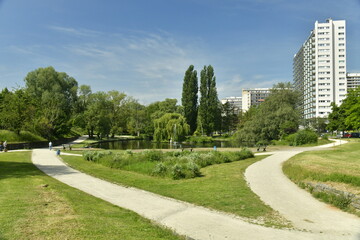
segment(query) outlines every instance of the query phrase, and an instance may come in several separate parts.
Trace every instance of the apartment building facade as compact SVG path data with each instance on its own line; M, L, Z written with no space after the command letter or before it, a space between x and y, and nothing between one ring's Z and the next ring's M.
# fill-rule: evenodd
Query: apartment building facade
M242 97L226 97L228 98L221 99L221 103L224 104L227 102L233 106L234 108L234 110L235 114L239 114L241 112L242 108Z
M264 102L266 98L270 95L270 88L244 88L246 89L242 89L242 111L244 112L248 111L251 106L255 106L259 105L263 102Z
M347 73L347 86L348 90L350 89L354 89L360 86L360 73Z
M339 106L346 96L347 90L346 63L346 24L345 20L337 20L327 19L325 23L315 22L315 26L310 35L298 52L294 55L293 64L293 76L295 89L299 90L302 94L301 110L305 119L310 119L316 117L327 117L331 110L330 104L334 102Z

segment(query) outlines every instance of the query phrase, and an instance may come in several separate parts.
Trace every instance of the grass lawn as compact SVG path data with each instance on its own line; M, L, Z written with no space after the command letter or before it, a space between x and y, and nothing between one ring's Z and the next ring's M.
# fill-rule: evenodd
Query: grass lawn
M0 204L1 208L0 221L0 239L107 239L154 239L185 239L175 235L169 230L158 226L130 211L120 208L70 187L44 174L31 163L31 152L15 152L11 153L0 153Z
M151 176L134 172L110 168L93 162L85 161L82 157L62 155L62 158L71 166L81 171L100 178L123 185L136 187L142 189L162 195L192 203L202 206L235 214L246 218L250 221L269 226L282 227L289 227L288 223L283 219L273 210L262 202L257 195L252 192L247 185L243 175L246 168L251 164L265 157L261 156L235 162L212 165L201 169L203 176L198 178L175 180L166 178Z
M283 170L288 177L299 185L303 185L304 182L316 182L324 183L331 186L336 189L360 195L360 141L358 140L351 139L349 143L328 150L305 152L295 156L283 164ZM326 200L322 196L318 196Z

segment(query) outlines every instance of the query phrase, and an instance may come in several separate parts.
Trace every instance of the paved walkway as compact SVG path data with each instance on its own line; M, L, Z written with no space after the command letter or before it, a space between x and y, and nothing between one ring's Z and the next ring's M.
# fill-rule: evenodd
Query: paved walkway
M311 150L319 150L341 144L337 139L336 142L331 144L309 148L297 148L293 150L277 152L263 160L256 163L247 168L245 172L245 176L251 189L266 203L276 210L287 219L291 221L296 228L303 229L315 233L321 233L330 234L339 240L342 236L349 238L360 239L360 219L353 215L341 211L317 200L311 196L308 192L300 188L286 177L282 171L282 165L284 161L301 152Z
M185 235L193 239L210 240L235 239L239 240L244 239L272 239L276 240L319 239L360 239L358 235L360 223L358 219L349 215L340 212L336 216L341 216L338 222L334 223L333 218L330 222L331 228L336 224L340 226L334 230L325 227L322 232L317 228L308 228L313 232L289 230L281 230L269 228L248 223L237 217L232 216L228 214L214 211L176 200L164 197L138 189L119 186L90 176L73 169L65 165L60 159L56 157L55 152L47 149L39 149L33 150L32 157L33 163L41 170L47 174L71 186L116 205L133 211L160 224L168 227L180 234ZM348 222L344 225L341 221L349 218L353 219L353 222ZM280 211L297 225L297 222L290 216ZM300 204L291 207L301 209L304 207ZM287 158L298 153L293 152L290 154L285 154ZM252 189L256 184L250 183ZM286 194L291 196L294 194L289 192ZM277 187L274 195L278 194ZM311 215L308 220L312 221ZM268 183L273 181L268 179ZM315 199L314 203L319 203ZM316 210L312 215L316 215ZM295 186L296 191L299 189ZM279 156L282 154L274 154ZM341 215L345 215L344 219ZM301 194L308 194L304 192Z

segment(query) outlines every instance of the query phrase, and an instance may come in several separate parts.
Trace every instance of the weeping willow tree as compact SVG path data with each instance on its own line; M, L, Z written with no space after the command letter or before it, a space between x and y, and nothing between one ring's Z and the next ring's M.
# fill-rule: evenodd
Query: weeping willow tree
M187 123L185 118L180 114L176 113L168 113L154 121L154 125L155 129L154 134L154 140L157 141L167 141L171 140L175 142L177 142L183 140L186 135L190 133L190 127Z

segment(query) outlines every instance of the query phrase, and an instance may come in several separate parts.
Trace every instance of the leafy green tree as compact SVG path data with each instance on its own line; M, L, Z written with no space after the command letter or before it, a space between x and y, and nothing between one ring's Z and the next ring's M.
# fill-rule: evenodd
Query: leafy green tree
M26 86L25 91L34 101L36 105L36 114L34 117L34 123L36 131L41 135L49 139L66 134L70 131L71 125L70 119L74 111L77 99L77 91L78 85L75 79L62 72L56 72L53 67L49 67L45 68L39 68L27 74L25 81Z
M124 121L126 118L126 112L124 108L124 104L125 105L127 101L127 97L125 93L121 93L118 91L114 90L107 92L110 108L109 118L110 126L110 132L112 137L113 137L117 134L121 134L126 128L126 122Z
M148 121L146 113L146 107L142 105L137 101L133 99L132 100L128 102L129 116L127 124L127 128L128 132L139 137L141 132L145 132L145 128L147 125Z
M214 69L210 64L209 66L205 66L201 72L200 77L200 92L201 96L200 99L200 103L198 113L198 125L197 132L208 135L212 134L215 130L220 130L221 116L221 110L216 88L216 78L214 74Z
M26 94L22 89L19 89L14 92L11 92L4 88L1 95L0 118L0 124L1 128L9 130L19 134L21 130L25 130L26 121L30 121L32 115L30 111L32 108L30 100Z
M184 108L184 115L190 127L190 134L194 133L197 127L197 122L198 100L198 82L197 73L193 65L192 66L191 64L185 73L183 84L182 95L182 105Z
M154 123L155 128L154 135L154 140L157 141L167 141L171 140L175 142L182 140L185 136L189 134L190 128L190 127L187 123L185 118L180 114L176 113L167 113L160 117L161 118L155 120Z
M350 89L348 93L346 99L345 98L340 108L344 109L346 118L345 119L345 124L347 129L350 130L359 130L360 128L360 87L355 88L357 89Z
M107 93L103 92L97 92L92 94L91 94L89 99L88 106L84 113L84 118L86 125L86 129L90 138L93 138L95 134L100 138L105 136L109 136L111 129L110 115L111 113L111 103L109 100Z
M300 114L297 108L297 104L299 97L299 93L293 90L290 83L285 84L281 83L282 84L275 85L271 92L270 96L261 104L251 116L249 120L245 122L242 129L237 132L237 140L244 142L250 142L255 143L260 141L267 142L280 139L287 135L292 134L298 130Z
M346 98L345 98L340 106L338 106L334 103L331 104L332 108L332 112L328 116L329 122L326 128L331 131L360 130L360 87L358 88L349 90Z
M222 121L221 125L222 127L222 131L227 132L231 132L236 130L237 125L239 121L239 118L235 111L235 107L231 104L229 102L225 102L227 103L222 104Z
M145 120L144 132L149 136L153 136L155 130L154 127L154 121L162 116L167 113L177 113L182 114L182 107L177 105L177 100L175 99L168 99L168 98L163 101L159 101L149 104L145 109L145 114L146 116L144 120Z

